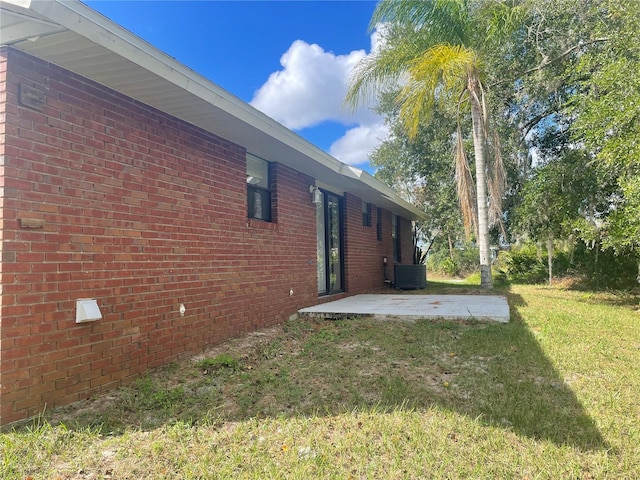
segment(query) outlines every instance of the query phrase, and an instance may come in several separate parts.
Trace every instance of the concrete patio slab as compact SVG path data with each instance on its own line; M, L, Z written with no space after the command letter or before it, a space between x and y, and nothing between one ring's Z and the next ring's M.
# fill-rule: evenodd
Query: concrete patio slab
M361 294L299 310L300 315L321 316L326 318L341 317L352 315L370 315L380 319L393 318L411 320L435 318L492 321L508 323L510 318L508 302L505 296L485 295L404 295L382 294Z

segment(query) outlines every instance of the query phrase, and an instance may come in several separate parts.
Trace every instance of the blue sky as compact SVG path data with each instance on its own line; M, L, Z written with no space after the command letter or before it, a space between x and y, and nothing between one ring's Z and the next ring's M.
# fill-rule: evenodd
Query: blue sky
M358 61L370 52L377 36L367 28L376 3L368 1L85 1L88 5L182 63L269 115L344 162L368 169L367 154L388 134L381 119L365 107L353 113L341 107L349 72Z

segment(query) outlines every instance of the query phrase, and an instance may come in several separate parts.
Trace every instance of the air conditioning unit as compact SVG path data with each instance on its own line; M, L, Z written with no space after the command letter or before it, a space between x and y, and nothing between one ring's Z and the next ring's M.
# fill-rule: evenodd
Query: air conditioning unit
M407 290L420 289L426 288L426 265L422 264L399 265L399 264L394 266L394 286L399 289Z

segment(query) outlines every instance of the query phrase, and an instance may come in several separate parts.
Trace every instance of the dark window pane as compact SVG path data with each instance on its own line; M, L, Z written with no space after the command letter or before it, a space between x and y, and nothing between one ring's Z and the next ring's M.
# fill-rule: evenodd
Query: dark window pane
M371 226L370 204L365 202L362 202L362 222L363 226Z
M246 179L247 183L247 213L249 218L254 218L268 221L272 220L271 212L272 208L271 201L270 166L269 162L247 153L247 175Z
M392 232L393 252L393 256L394 262L400 263L401 261L400 223L400 218L394 214L392 217Z
M271 221L271 196L269 191L250 186L247 186L247 191L248 217L267 221Z

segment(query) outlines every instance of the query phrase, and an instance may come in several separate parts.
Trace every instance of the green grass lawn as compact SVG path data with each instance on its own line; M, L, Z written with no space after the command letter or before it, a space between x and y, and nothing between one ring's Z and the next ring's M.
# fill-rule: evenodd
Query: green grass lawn
M365 318L334 321L300 319L228 342L199 357L155 371L129 387L56 412L49 412L30 424L0 436L0 478L5 479L181 479L250 478L415 479L421 478L576 479L640 479L640 294L583 292L543 286L513 286L495 291L508 296L513 321L507 324L436 321L380 322ZM431 282L423 293L479 293L476 286Z

